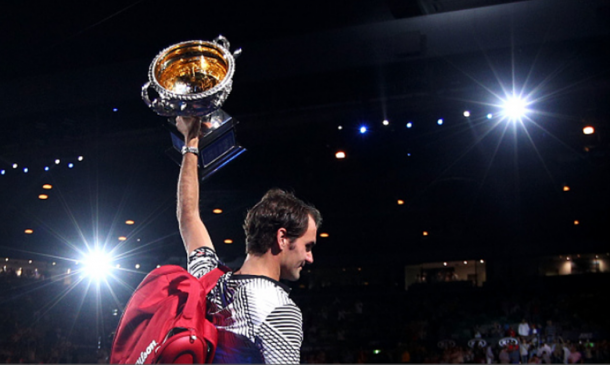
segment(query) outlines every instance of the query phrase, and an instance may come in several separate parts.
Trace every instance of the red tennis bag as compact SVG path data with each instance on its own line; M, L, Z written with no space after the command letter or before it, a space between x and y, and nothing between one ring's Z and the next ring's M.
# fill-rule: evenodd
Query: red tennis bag
M214 325L206 319L206 296L216 284L221 275L229 271L227 267L220 267L197 279L180 266L166 265L151 271L140 284L131 297L119 322L112 348L110 359L110 364L152 364L156 363L169 364L175 363L184 364L210 363L214 356L217 342L217 331Z

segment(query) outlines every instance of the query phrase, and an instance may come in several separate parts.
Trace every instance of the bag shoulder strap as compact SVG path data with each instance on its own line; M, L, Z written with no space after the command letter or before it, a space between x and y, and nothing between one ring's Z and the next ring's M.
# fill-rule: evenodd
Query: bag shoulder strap
M211 291L218 281L221 276L231 270L224 266L219 265L219 267L203 275L198 281L193 277L189 290L189 295L185 304L182 314L184 318L189 319L193 318L197 309L198 303L200 299L205 299L205 295ZM203 293L203 298L200 297Z
M199 279L200 284L201 283L204 293L208 294L217 283L220 277L231 270L227 266L219 265L218 267L204 275Z

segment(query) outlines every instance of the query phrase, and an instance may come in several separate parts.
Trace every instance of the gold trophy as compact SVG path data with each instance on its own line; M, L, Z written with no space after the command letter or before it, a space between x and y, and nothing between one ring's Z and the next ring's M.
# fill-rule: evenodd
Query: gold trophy
M148 81L142 88L142 99L157 115L169 117L167 125L170 130L173 147L167 151L171 158L180 164L182 159L180 151L184 145L183 137L175 125L175 116L197 116L201 118L202 125L199 146L199 162L202 180L208 177L246 150L236 141L235 127L238 122L220 108L226 100L232 88L232 79L235 69L235 60L241 53L241 48L232 53L229 51L230 45L226 37L220 36L212 41L189 41L175 44L161 51L154 59L149 68Z

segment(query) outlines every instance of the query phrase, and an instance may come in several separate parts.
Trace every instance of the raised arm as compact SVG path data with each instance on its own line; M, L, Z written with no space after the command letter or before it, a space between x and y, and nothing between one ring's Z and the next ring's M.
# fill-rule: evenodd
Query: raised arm
M205 246L214 249L214 247L208 232L200 216L199 207L199 188L198 165L198 156L194 153L188 152L183 155L177 190L177 215L180 233L186 249L187 254L200 247ZM187 147L198 147L199 135L201 126L200 119L196 117L176 117L176 123L178 130L182 133L185 138L185 143Z

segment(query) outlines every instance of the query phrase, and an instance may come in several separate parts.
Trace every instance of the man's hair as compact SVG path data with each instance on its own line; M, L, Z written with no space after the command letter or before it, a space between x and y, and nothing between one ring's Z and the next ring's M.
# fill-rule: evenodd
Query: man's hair
M280 189L270 189L257 204L248 211L243 227L245 232L246 240L246 253L257 255L261 255L267 252L275 242L278 229L282 228L286 229L286 235L291 243L300 237L304 235L308 227L308 217L311 216L317 227L320 227L322 220L321 214L317 209L294 196L292 193L284 191Z

